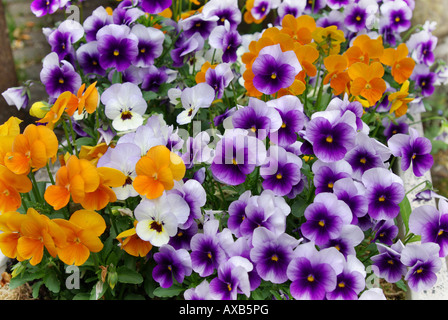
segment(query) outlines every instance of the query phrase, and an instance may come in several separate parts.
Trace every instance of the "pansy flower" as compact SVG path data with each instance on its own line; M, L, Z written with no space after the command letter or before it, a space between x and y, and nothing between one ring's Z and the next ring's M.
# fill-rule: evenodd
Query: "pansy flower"
M435 90L436 74L431 71L429 67L425 65L420 64L415 67L413 74L411 76L411 80L415 80L415 88L420 90L422 96L427 97L431 96Z
M187 18L179 20L179 26L183 31L184 35L189 38L198 32L203 39L208 39L212 31L217 25L218 16L211 16L207 18L201 13L197 13Z
M152 27L146 27L140 24L137 24L132 27L131 32L137 37L138 41L138 53L132 62L134 66L143 67L148 67L153 64L155 59L161 55L163 51L163 43L165 38L163 32L159 30Z
M408 48L412 54L413 59L419 64L424 64L430 66L433 64L435 59L434 52L438 42L438 38L431 33L426 30L422 30L422 31L412 34L406 44Z
M269 46L262 49L259 53L259 55L252 64L252 71L254 75L253 82L256 89L265 94L271 95L277 92L282 88L286 88L293 84L295 77L302 69L297 57L293 51L282 52L280 45L278 45Z
M56 12L60 7L60 1L58 0L34 0L31 4L30 8L31 8L32 13L37 17L41 17L48 14L52 14Z
M216 180L229 185L238 185L242 183L246 180L246 176L252 172L256 166L263 164L266 158L266 149L262 141L254 137L249 135L247 131L242 129L233 129L226 132L221 140L218 141L214 157L210 168Z
M366 189L365 195L368 200L368 213L371 218L378 220L385 220L394 218L399 214L400 210L399 203L403 200L405 193L402 179L385 168L374 168L366 171L362 177L362 182Z
M336 289L326 294L327 299L332 300L358 300L358 294L365 289L366 283L365 279L366 275L365 267L361 261L359 261L355 255L351 255L346 258L346 263L344 264L343 271L337 275L337 284Z
M312 170L314 174L314 178L313 180L316 194L323 192L333 192L334 185L338 180L352 176L352 169L349 163L343 159L338 161L326 163L319 159L314 162L312 166Z
M154 258L156 265L152 272L153 279L159 283L162 288L170 288L173 284L173 279L175 279L177 283L181 284L186 276L190 276L192 271L190 254L184 249L175 250L172 246L165 244L159 248L158 252L154 254Z
M252 134L254 134L258 139L263 140L267 137L270 132L279 130L282 123L279 113L275 108L267 108L266 103L261 100L251 97L249 100L248 106L238 109L232 116L232 123L234 128L246 129Z
M17 107L18 110L23 109L24 109L28 106L29 100L29 94L26 89L26 87L20 86L18 87L11 87L6 90L2 93L3 98L5 99L8 104L8 105Z
M440 246L439 257L445 257L448 253L448 204L446 200L440 198L437 210L434 206L424 205L414 209L410 217L409 224L410 231L418 235L422 235L422 243L432 242L436 243Z
M232 29L236 29L237 26L241 23L242 15L240 10L238 7L238 0L212 0L205 3L202 9L202 13L206 19L207 18L214 16L218 17L217 24L219 26L223 26L225 23L227 21Z
M236 29L231 29L229 22L224 24L225 25L215 27L211 33L209 38L209 42L210 46L217 49L223 50L222 61L228 63L234 63L237 59L237 50L240 46L242 42L242 37Z
M408 30L411 24L412 10L405 1L399 0L395 1L391 1L383 3L380 7L381 15L385 17L389 20L389 24L392 30L399 33Z
M172 3L172 0L142 0L141 2L141 6L144 11L151 14L157 14L162 12L166 9L170 7Z
M288 278L291 280L290 291L294 299L301 300L324 300L327 292L331 292L336 288L337 282L337 274L342 272L345 259L343 255L334 248L328 248L318 251L312 241L298 246L295 252L295 257L288 266L287 271Z
M322 161L327 162L337 161L343 159L348 151L353 147L355 140L356 117L353 112L347 110L341 118L339 110L334 110L330 111L326 111L323 113L314 113L310 122L306 125L305 138L307 140L312 144L314 154Z
M434 162L433 156L431 154L432 145L429 139L420 136L417 130L409 127L409 135L403 134L396 134L388 140L388 145L395 157L401 157L401 169L405 171L412 165L413 173L419 177L424 175L432 166Z
M437 280L437 276L436 273L442 268L442 261L439 257L439 253L440 249L438 244L434 243L424 243L420 244L409 244L402 250L400 259L403 264L409 268L404 278L407 282L411 290L419 292L419 291L426 290L434 286Z
M103 69L114 68L119 72L126 70L137 57L139 52L138 49L138 39L136 35L132 33L130 28L125 25L119 25L111 24L103 27L97 32L96 37L98 49L100 56L100 64Z
M244 258L236 259L232 258L219 265L217 277L211 280L209 285L211 297L215 300L237 300L237 293L242 293L249 297L250 295L250 285L248 272L252 270L252 264Z
M140 239L150 242L153 246L160 247L169 242L170 238L176 235L179 225L185 223L188 217L189 209L187 202L180 196L176 194L167 194L165 193L157 199L143 199L137 206L134 212L135 217L138 222L136 226L136 232Z
M138 235L135 228L138 222L139 221L135 220L132 228L131 228L120 233L116 238L120 243L120 248L130 255L138 257L146 257L146 256L152 248L152 244L148 241L142 240Z
M94 10L91 15L87 17L83 23L84 30L87 43L89 43L96 40L96 35L99 30L104 26L113 23L113 19L112 17L103 6L100 6Z
M405 43L401 43L397 48L389 48L385 49L383 54L381 57L381 63L391 67L391 73L395 81L400 84L409 79L413 72L414 68L416 64L415 60L410 57L408 57L409 51Z
M91 252L99 252L104 247L99 237L102 235L106 228L106 224L102 216L95 211L85 210L78 210L71 215L69 220L59 219L55 219L53 220L65 233L67 237L66 244L62 246L59 246L57 251L59 259L68 265L74 265L79 266L84 264L89 257Z
M406 274L407 270L405 265L400 261L401 253L404 248L403 243L399 240L394 244L390 246L390 247L380 243L377 243L379 254L372 257L372 269L376 275L384 279L390 283L394 283L398 281Z
M69 91L73 93L81 86L81 79L80 75L76 72L72 64L65 60L60 61L56 52L52 52L46 56L43 60L43 67L40 73L40 78L42 82L45 86L47 92L51 98L57 98L62 92Z
M147 104L139 87L131 82L126 82L124 83L117 83L112 85L103 92L101 96L101 101L105 106L104 110L106 117L112 120L112 127L118 131L134 130L143 124L143 118L142 116L145 112L147 108Z
M272 145L268 151L268 155L267 164L262 166L260 169L260 174L263 179L262 185L265 190L272 190L276 195L283 196L289 194L294 186L300 182L301 178L301 173L302 161L299 157L279 146Z
M183 178L185 173L185 165L180 157L176 154L172 152L165 146L160 145L151 148L136 164L135 171L137 175L134 179L133 186L138 193L145 196L149 199L155 199L161 196L165 190L171 190L174 186L174 180L179 180Z
M179 125L190 123L197 113L201 108L206 108L210 107L212 103L215 99L215 90L207 83L198 83L197 85L183 89L182 91L178 91L180 100L184 109L184 110L177 115L176 121ZM175 94L176 89L170 89L171 93Z
M407 79L403 84L398 92L391 93L388 97L388 100L391 102L390 113L394 112L396 116L396 117L400 117L406 114L406 113L408 109L408 104L414 100L414 98L410 97L409 96L409 87L410 83Z
M52 51L57 53L60 60L64 59L69 60L66 56L69 56L74 54L73 44L79 41L84 35L84 30L81 24L74 20L65 20L58 26L56 30L52 31L48 36L47 40L51 47Z
M263 227L255 229L252 239L252 248L250 252L250 257L254 264L258 274L263 280L272 282L273 283L283 283L288 280L286 272L288 266L294 256L293 251L300 241L285 233L277 235Z
M330 240L336 238L340 235L343 225L347 225L351 223L352 219L352 212L346 203L338 199L337 196L332 193L319 193L315 198L312 204L307 207L304 214L307 221L301 225L301 231L304 236L305 237L318 245L324 245Z
M351 65L348 69L348 74L352 82L350 86L350 91L353 96L359 96L366 99L371 107L380 100L386 90L386 83L382 78L384 74L384 69L381 63L377 62L367 65L364 63L358 62Z
M378 11L378 5L376 1L370 0L360 0L362 1L355 2L349 5L344 9L345 17L344 21L347 28L348 29L353 32L358 32L364 29L371 29L375 22L376 14Z

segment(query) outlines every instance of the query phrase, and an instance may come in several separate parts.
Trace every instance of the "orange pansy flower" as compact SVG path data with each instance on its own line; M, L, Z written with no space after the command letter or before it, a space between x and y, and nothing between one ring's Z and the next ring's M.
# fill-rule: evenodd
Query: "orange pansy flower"
M97 189L91 192L86 192L84 198L79 202L84 208L90 210L100 210L107 206L107 204L111 202L115 202L117 199L115 192L110 188L116 187L120 187L124 185L126 181L127 177L124 173L116 169L107 167L98 167L97 170L100 179Z
M13 211L11 212L7 212L0 214L0 231L2 231L0 234L0 249L5 256L12 259L16 259L20 261L25 259L21 258L17 251L17 244L20 237L20 227L25 219L27 218L26 215Z
M391 67L391 73L395 81L400 84L404 83L411 76L415 66L415 60L409 57L408 56L408 49L405 43L401 43L396 49L392 48L385 49L383 54L380 59L382 63L386 65Z
M352 81L350 91L353 96L360 96L368 100L369 105L372 106L381 98L387 87L385 82L382 78L384 74L384 69L381 63L377 62L373 62L370 66L360 62L357 62L351 66L348 70L348 74Z
M82 145L79 154L79 158L81 159L85 159L89 161L94 165L96 166L98 162L98 161L106 152L109 147L106 143L101 143L95 146L90 146Z
M18 175L14 173L4 166L0 164L0 213L17 210L21 205L21 198L20 193L28 193L32 188L32 184L29 178L25 175Z
M313 45L319 46L327 55L338 54L340 50L340 44L346 41L343 31L338 29L336 26L333 25L325 28L318 27L312 32L312 36L314 40Z
M319 53L317 49L310 45L301 45L296 43L294 48L294 52L295 52L299 62L303 69L299 72L304 72L307 76L312 77L316 76L317 72L317 69L314 63L319 57Z
M139 257L145 257L149 252L152 248L152 244L148 241L143 240L137 235L135 227L138 221L134 221L134 227L130 229L126 230L122 232L115 238L119 241L121 245L121 249L125 250L129 254L133 256Z
M66 245L57 247L57 252L59 259L68 265L74 265L79 266L85 263L89 257L91 252L98 252L102 250L103 244L99 237L102 235L106 228L106 224L102 216L94 211L88 210L78 210L72 214L69 220L59 219L52 220L66 233Z
M62 115L68 106L69 104L73 104L77 98L71 92L67 91L59 95L59 96L51 108L46 114L43 118L35 122L44 123L49 129L53 130L56 124L60 119Z
M408 104L415 99L411 98L413 97L409 97L409 84L410 84L409 80L406 80L403 84L400 90L400 91L390 94L388 98L390 102L392 102L390 110L389 113L395 112L395 114L397 118L402 116L406 114L408 108Z
M73 116L76 109L79 115L85 110L88 114L95 112L99 102L99 96L98 91L96 87L96 82L94 82L84 91L86 84L82 84L77 93L77 95L72 94L72 98L69 101L66 111L69 116Z
M154 199L159 197L163 194L164 190L171 190L174 186L174 180L179 181L184 177L186 170L185 164L179 156L171 151L165 146L160 145L151 148L136 164L136 173L137 175L133 182L133 186L138 193L145 196L149 199Z
M281 32L289 35L294 41L299 43L303 45L311 43L313 38L312 34L316 28L316 23L313 17L307 15L303 15L296 18L293 15L289 14L283 18L282 23L282 27Z
M25 259L30 259L30 265L36 265L42 261L45 247L52 257L56 257L57 253L57 246L64 246L66 239L66 235L57 224L46 216L38 213L35 209L29 208L26 214L26 219L24 219L20 227L20 233L21 235L17 243L17 251L21 258Z
M347 58L342 55L330 55L324 59L324 64L328 72L323 81L324 84L330 83L330 87L333 89L333 94L337 95L341 94L346 91L348 85L350 81L350 78L347 71L348 63Z
M56 136L53 131L43 126L37 126L33 124L29 124L25 129L23 133L16 136L12 145L12 151L5 154L4 161L6 167L16 174L28 174L31 168L35 171L45 166L50 158L54 158L56 156L58 149L58 141Z
M71 197L75 203L81 203L88 192L93 192L98 189L100 182L100 177L95 166L85 159L78 159L74 154L68 158L65 166L63 166L57 171L55 179L55 185L50 185L46 190L44 194L45 200L57 210L58 210L67 205Z

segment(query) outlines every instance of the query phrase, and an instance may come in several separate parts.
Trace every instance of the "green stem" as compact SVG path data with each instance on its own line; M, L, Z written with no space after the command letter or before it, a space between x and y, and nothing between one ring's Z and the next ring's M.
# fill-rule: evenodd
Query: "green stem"
M119 233L117 227L115 223L113 214L109 204L108 203L107 207L106 207L110 218L110 222L116 234L116 236L120 234Z
M71 154L73 154L73 147L70 141L70 138L67 126L65 122L66 121L62 121L62 124L65 136L70 153Z
M69 118L70 130L70 131L72 138L73 142L73 146L75 151L76 156L79 157L79 156L76 143L76 135L73 128L73 124L71 118Z
M408 191L407 191L405 195L407 195L418 187L423 184L426 184L427 182L427 180L424 181L418 184Z
M47 161L46 168L47 172L49 176L50 180L53 186L54 184L55 186L55 181L51 172L48 162Z
M33 187L32 188L35 199L37 201L41 203L43 203L43 200L40 194L38 187L37 182L34 175L33 171L30 171L29 176L32 182Z

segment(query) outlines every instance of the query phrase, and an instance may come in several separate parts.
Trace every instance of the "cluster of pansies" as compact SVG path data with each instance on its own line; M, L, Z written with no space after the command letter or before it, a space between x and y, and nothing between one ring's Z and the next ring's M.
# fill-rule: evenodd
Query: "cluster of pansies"
M396 172L397 165L421 178L433 165L431 141L408 125L413 114L425 111L424 99L432 95L435 86L447 82L445 67L433 58L437 39L432 33L435 27L432 23L411 28L414 0L302 0L247 0L242 8L237 0L182 1L160 0L122 0L113 8L98 7L83 21L67 20L42 30L52 50L44 59L40 79L48 94L47 101L34 101L29 112L36 120L21 132L21 120L12 117L0 127L0 250L14 261L12 285L32 281L35 293L44 284L55 297L87 299L120 299L124 297L206 299L386 299L381 288L369 285L374 276L417 292L435 285L442 258L448 254L448 203L442 196L437 208L425 204L411 212L407 193L420 186L422 200L436 196L429 182L415 186L406 185ZM10 104L25 109L31 99L26 86L7 90L3 95ZM38 16L52 13L66 5L63 0L33 1L30 9ZM79 289L63 288L65 266L74 265L82 269Z

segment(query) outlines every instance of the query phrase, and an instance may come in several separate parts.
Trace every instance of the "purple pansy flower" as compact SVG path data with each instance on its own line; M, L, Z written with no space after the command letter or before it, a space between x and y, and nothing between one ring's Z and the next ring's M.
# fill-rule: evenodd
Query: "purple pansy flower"
M399 203L403 200L405 193L402 179L387 169L383 168L374 168L366 171L362 177L362 182L366 189L365 195L368 200L368 213L371 218L378 220L386 220L395 218L399 214L400 210Z
M152 14L156 14L161 12L170 7L172 3L172 0L141 0L140 4L143 10L148 13Z
M158 68L154 65L152 65L147 68L141 68L143 69L138 68L138 70L144 70L146 71L142 74L141 85L142 90L149 91L158 92L161 85L168 82L168 75L165 67ZM132 70L132 66L124 72ZM133 82L128 78L127 81Z
M301 231L303 236L319 245L323 245L332 239L339 237L343 226L351 223L352 219L352 214L350 209L347 204L340 200L332 193L319 193L311 204L305 210L304 215L307 221L301 225Z
M245 208L245 217L240 226L240 231L243 237L251 238L255 229L259 227L265 227L277 235L285 232L286 228L286 218L291 209L284 199L284 198L277 196L270 190L265 190L258 196L253 196L249 199L246 207Z
M252 68L254 75L253 83L256 89L265 94L271 95L279 91L280 89L289 87L294 81L296 76L302 69L300 64L294 51L289 51L283 52L279 44L265 47L260 51L258 56L253 63Z
M97 32L103 27L109 24L113 24L112 16L108 14L108 13L104 7L100 6L92 12L90 16L86 18L83 24L84 29L87 42L95 41Z
M18 110L26 108L28 104L29 100L29 95L27 91L27 88L22 86L18 86L20 87L12 87L3 92L2 95L8 104L8 105L17 107Z
M230 25L227 21L224 25L215 27L211 33L209 39L210 46L217 49L223 50L222 61L228 63L234 63L237 59L237 50L240 46L242 42L242 37L236 29L231 29Z
M260 169L260 174L263 179L262 186L265 190L272 190L277 196L284 196L290 193L293 187L298 184L301 179L301 172L302 162L301 158L290 152L287 152L283 147L272 145L268 151L268 157L267 164L262 166Z
M171 50L170 55L173 61L173 67L179 67L183 66L185 58L197 51L201 51L204 46L204 40L200 34L196 33L188 38L185 33L181 33L174 46L174 49Z
M393 241L398 234L398 225L397 227L392 219L390 220L382 220L378 221L378 222L373 229L375 233L375 238L371 241L375 242L377 240L378 240L382 243L389 246L393 244Z
M261 165L265 162L266 156L266 149L262 141L249 135L247 131L242 129L227 130L223 137L217 144L215 154L210 168L215 179L223 183L231 185L238 185L242 183L246 180L246 175L250 174L256 167Z
M219 244L219 240L217 236L219 224L219 220L208 220L203 226L204 233L198 233L192 237L190 244L191 250L192 269L202 277L205 277L210 275L218 268L220 264L224 263L226 259L226 254Z
M291 95L286 95L277 99L271 100L266 103L267 106L276 109L282 120L280 128L275 132L271 130L269 138L279 145L286 148L293 144L297 141L299 131L302 130L305 123L305 116L303 112L303 105L298 97Z
M57 98L62 92L69 91L75 94L81 85L81 79L80 75L76 72L73 66L68 62L64 60L59 61L57 53L53 52L46 56L43 60L43 67L40 74L40 78L45 87L47 92L51 98Z
M132 24L139 18L145 14L142 10L137 7L134 7L134 6L131 0L127 0L120 2L120 4L113 11L112 17L113 21L113 23L119 25L121 24L130 26Z
M165 244L159 248L159 252L154 254L154 259L157 265L154 268L152 272L153 279L159 283L162 288L168 288L172 286L173 282L173 277L178 283L182 283L185 277L190 275L192 271L190 255L187 250L183 249L176 250L172 246Z
M339 200L344 201L348 205L351 210L353 216L351 224L357 224L359 218L364 217L367 213L368 205L366 197L364 196L365 192L365 189L363 185L349 177L337 180L334 184L333 188L333 192Z
M102 68L99 62L100 58L96 41L92 41L82 45L77 49L76 54L77 60L84 74L92 78L98 76L106 76L106 70Z
M335 248L329 248L318 251L312 241L298 246L295 252L296 257L291 262L288 266L287 271L288 278L291 280L290 291L294 299L299 300L323 300L328 292L332 292L336 288L337 282L337 274L342 272L345 259L343 255Z
M404 246L400 240L399 240L390 247L380 243L377 243L379 254L372 257L372 269L377 276L383 278L390 283L394 283L398 281L406 274L407 270L405 265L400 261L401 253L404 248Z
M277 11L278 17L280 22L287 14L293 15L296 18L303 13L304 9L305 9L306 3L305 1L289 0L283 0L281 4L278 6Z
M210 0L203 6L202 13L206 19L207 18L214 16L218 17L217 24L220 25L224 25L226 21L229 23L231 28L234 29L241 23L242 14L238 6L238 0Z
M279 5L281 1L279 0L255 0L253 4L253 6L251 10L251 13L255 20L260 20L265 18L269 13L272 9L276 9Z
M218 267L218 276L210 281L210 294L214 300L236 300L238 293L242 293L249 297L250 295L250 285L248 272L251 271L252 267L251 263L246 259L241 257L233 257Z
M351 4L355 1L352 0L327 0L327 6L333 10L338 10Z
M365 268L361 261L358 260L355 255L349 255L346 259L342 272L337 275L337 284L334 290L326 294L326 298L329 300L358 300L358 294L365 289L366 285L365 279L366 273Z
M184 296L185 300L212 300L212 296L210 294L209 282L207 280L203 280L201 283L194 288L187 289L184 293Z
M221 99L224 93L225 87L226 89L234 77L233 71L228 63L220 63L214 68L210 68L206 71L205 78L206 82L214 89L216 94L215 99Z
M114 68L119 72L121 72L127 69L138 55L138 38L133 34L128 26L124 25L117 25L111 24L103 27L97 32L97 38L98 50L100 54L100 64L103 69Z
M353 170L353 177L358 180L360 180L363 173L368 170L377 167L385 167L385 162L390 158L391 152L387 147L377 140L373 138L371 138L366 134L359 132L356 136L355 142L355 146L347 153L344 159L350 164Z
M176 249L180 249L191 250L190 243L193 236L198 233L198 227L197 223L192 223L191 226L185 229L179 228L176 234L177 235L172 236L169 241L168 244L172 246L172 247Z
M336 238L332 239L325 244L319 247L322 249L332 247L336 248L339 252L343 254L346 258L351 255L356 255L356 251L355 247L359 245L364 239L364 233L359 226L351 224L343 226L339 236Z
M173 189L170 190L169 193L176 193L183 197L183 198L187 203L190 209L190 212L187 221L183 224L178 227L185 229L189 228L194 222L194 219L198 219L202 216L201 212L201 208L205 205L206 201L206 193L202 185L198 181L191 179L185 182L176 182Z
M242 236L240 229L241 223L246 219L246 215L245 211L248 201L251 196L251 192L252 191L248 190L242 193L238 199L232 202L229 206L228 210L229 216L227 224L232 233L238 238Z
M259 140L264 140L271 131L277 131L281 127L282 121L279 113L276 109L267 107L264 101L251 97L249 100L248 106L238 109L232 116L232 123L234 128L247 129L251 135L255 135Z
M331 111L317 112L313 114L312 118L307 124L304 138L312 144L313 151L317 158L325 162L331 162L338 161L344 158L347 152L354 146L356 131L356 117L354 113L347 110L341 118L340 111L336 110Z
M376 0L361 0L351 4L344 9L345 17L344 21L347 28L348 29L353 32L358 32L364 29L371 29L375 23L376 15L378 11L378 5Z
M314 174L314 185L316 189L315 194L326 192L333 192L334 185L337 181L341 179L350 177L352 174L352 169L348 162L341 160L334 162L327 163L322 161L318 159L314 162L312 166L312 170Z
M437 45L438 38L431 33L426 30L421 31L413 34L406 43L407 46L414 60L419 64L424 64L430 67L434 62L435 58L434 51Z
M430 170L434 162L433 156L431 154L432 145L430 140L425 137L420 136L417 130L409 127L409 135L401 134L396 134L388 140L388 145L395 157L401 157L401 169L405 171L412 165L413 173L419 177L424 175L429 170Z
M440 199L438 205L438 211L434 206L424 205L414 209L410 217L409 224L410 231L422 237L422 243L426 243L431 242L436 243L440 246L439 257L445 257L448 253L448 203L445 199Z
M394 1L386 2L381 5L380 8L381 15L387 18L390 27L394 31L399 33L409 29L411 22L412 14L412 10L407 3L401 0L396 0Z
M415 81L416 89L420 89L422 97L427 97L432 95L435 89L434 85L437 79L436 73L430 71L429 67L425 65L420 64L415 66L413 73L410 78Z
M30 8L33 14L37 17L41 17L48 14L52 14L57 11L60 7L60 1L58 0L35 0L31 3Z
M300 241L285 233L278 235L276 235L264 227L255 229L252 240L252 248L250 252L250 257L254 264L258 274L263 280L278 284L286 282L288 279L286 272L288 266L294 255L293 251Z
M315 14L319 12L321 10L326 7L327 3L327 0L315 0L311 1L307 0L309 1L305 1L306 5L304 11L305 13L310 14Z
M406 246L401 253L401 261L405 266L409 267L404 279L406 280L411 290L418 292L424 290L429 289L434 286L437 280L437 276L436 273L442 268L442 261L439 257L440 246L435 243L423 243L421 244L411 244Z
M133 65L140 67L147 67L154 64L154 60L162 54L163 50L163 43L165 38L163 32L157 29L150 27L146 27L140 24L137 24L132 27L131 32L137 37L138 41L138 54L133 61Z
M345 17L343 12L336 10L331 10L333 11L323 13L321 17L316 20L316 26L319 27L325 28L331 26L335 26L340 30L344 31L344 34L347 35L348 31L344 23L344 19ZM346 0L342 0L343 3Z
M399 118L398 118L393 121L385 117L382 121L382 124L385 129L384 129L383 133L387 140L391 138L394 135L400 133L407 134L409 126L406 122L406 117L404 116Z
M179 22L179 26L183 31L186 37L188 38L195 34L195 33L199 33L203 39L208 39L212 31L217 25L218 17L214 16L207 18L201 13L190 16L185 19L181 19Z
M73 44L80 40L84 35L84 30L82 25L78 22L74 20L65 20L59 25L57 29L51 32L48 36L48 43L50 44L52 51L57 53L60 60L65 59L67 55L73 55L74 53Z

